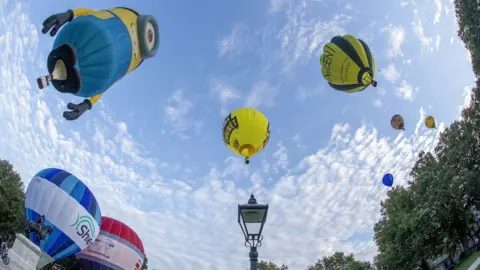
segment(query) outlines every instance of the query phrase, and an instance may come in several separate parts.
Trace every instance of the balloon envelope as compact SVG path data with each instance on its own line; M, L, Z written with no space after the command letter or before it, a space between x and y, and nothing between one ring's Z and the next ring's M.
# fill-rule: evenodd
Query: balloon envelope
M321 70L324 78L328 81L330 86L334 89L348 93L360 92L370 85L377 86L374 80L375 70L375 59L368 46L365 42L351 35L345 35L343 36L336 36L332 38L330 42L325 45L323 49L323 53L320 57Z
M404 130L404 120L402 116L398 114L397 114L393 116L391 120L391 124L392 128L396 129L397 130Z
M270 136L270 126L269 121L263 113L255 109L249 108L240 108L229 114L224 121L222 129L222 134L223 140L226 145L231 151L244 157L247 159L264 149L268 143Z
M382 181L385 186L391 187L393 185L394 179L393 175L389 173L384 175Z
M142 242L136 233L130 227L119 221L108 217L102 217L102 223L100 233L95 242L89 245L86 249L81 252L76 254L77 262L82 269L109 270L121 269L136 270L142 266L144 259L144 250Z
M94 241L99 232L101 218L101 214L99 206L93 194L83 182L73 175L66 171L60 169L50 168L41 171L34 176L27 189L25 203L26 216L27 222L30 221L36 222L41 215L45 216L44 225L52 227L53 231L46 239L41 241L39 246L41 250L56 260L67 257L74 254L87 247L90 243ZM31 241L37 244L38 240L35 233L30 233L29 237Z
M436 126L435 120L433 116L427 116L425 120L425 126L430 129L433 128L437 127Z

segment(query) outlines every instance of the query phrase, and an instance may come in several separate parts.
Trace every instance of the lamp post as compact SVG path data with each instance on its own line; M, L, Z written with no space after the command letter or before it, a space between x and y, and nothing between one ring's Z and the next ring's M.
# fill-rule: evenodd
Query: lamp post
M266 205L258 204L252 193L249 200L248 199L248 204L238 205L238 222L241 228L245 238L245 246L250 247L250 251L249 255L250 259L250 270L258 270L258 256L257 247L261 246L263 238L262 233L263 229L266 219L268 211L268 204Z

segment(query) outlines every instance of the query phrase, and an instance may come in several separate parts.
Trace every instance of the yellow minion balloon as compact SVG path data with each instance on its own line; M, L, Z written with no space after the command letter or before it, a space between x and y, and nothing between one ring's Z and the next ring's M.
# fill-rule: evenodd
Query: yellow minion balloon
M264 149L268 142L270 137L270 125L268 120L264 114L257 110L252 108L240 108L229 114L224 121L222 131L223 140L226 145L231 151L244 157L245 157L245 163L249 164L250 157Z
M352 93L362 91L370 85L376 87L378 83L374 80L375 70L375 59L368 46L365 42L351 35L345 35L343 36L336 36L332 38L330 42L325 45L323 49L323 53L320 57L320 61L322 74L332 88L347 93Z
M436 125L435 120L433 116L427 116L425 120L425 126L430 129L435 128L436 128Z

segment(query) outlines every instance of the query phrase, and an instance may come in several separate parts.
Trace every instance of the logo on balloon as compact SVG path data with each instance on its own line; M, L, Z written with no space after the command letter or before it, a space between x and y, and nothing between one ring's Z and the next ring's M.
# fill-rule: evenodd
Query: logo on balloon
M332 60L334 55L336 51L327 44L328 45L325 45L324 51L323 66L325 69L326 74L324 74L325 78L330 81L330 77L332 74L331 70L332 66Z
M236 116L232 117L232 116L230 113L224 121L223 128L223 136L224 142L228 145L230 145L230 137L232 133L234 130L239 128L239 124Z
M70 225L70 227L75 227L77 234L84 240L87 245L91 243L96 236L95 230L94 223L93 219L89 216L85 215L86 216L81 216L77 213L77 218L74 224Z

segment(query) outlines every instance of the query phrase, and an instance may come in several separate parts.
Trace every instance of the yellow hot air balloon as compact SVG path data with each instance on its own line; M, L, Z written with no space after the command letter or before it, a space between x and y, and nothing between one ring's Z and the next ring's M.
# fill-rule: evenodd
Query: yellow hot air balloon
M425 126L430 129L435 128L436 128L436 125L435 120L433 116L427 116L425 120Z
M320 62L322 69L322 74L332 88L348 93L352 93L362 91L370 85L376 87L377 83L374 79L375 71L375 59L368 46L365 42L351 35L346 35L342 36L336 36L332 38L330 42L325 45L323 49L323 53L320 57Z
M257 110L252 108L240 108L229 114L224 121L222 131L223 141L231 151L244 157L245 157L245 163L249 164L250 157L259 152L267 145L270 137L270 126L269 121L264 114Z
M391 126L396 130L405 130L404 125L404 120L402 116L398 114L397 114L393 116L391 120Z

